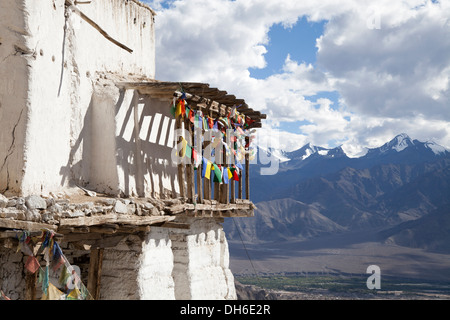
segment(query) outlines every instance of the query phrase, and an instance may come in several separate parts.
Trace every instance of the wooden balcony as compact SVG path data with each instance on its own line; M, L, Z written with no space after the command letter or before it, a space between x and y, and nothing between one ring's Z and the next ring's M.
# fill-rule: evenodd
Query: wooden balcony
M141 83L118 83L118 87L125 90L136 90L140 96L147 96L166 101L176 121L175 126L177 144L173 153L178 160L177 165L178 195L182 200L184 205L177 205L170 211L179 214L183 212L211 216L253 216L253 205L250 200L250 185L249 176L250 164L251 138L250 132L261 127L261 119L265 119L266 115L252 109L241 99L203 83L182 83L152 81Z

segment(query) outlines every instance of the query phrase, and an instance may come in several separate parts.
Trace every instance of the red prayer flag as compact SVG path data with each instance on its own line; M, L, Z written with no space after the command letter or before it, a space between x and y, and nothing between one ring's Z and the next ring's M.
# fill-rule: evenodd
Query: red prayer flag
M40 265L36 258L37 257L32 256L28 256L28 258L25 265L26 269L33 274L39 269Z
M181 112L182 116L184 116L186 112L185 105L185 100L181 100L180 102L181 106Z

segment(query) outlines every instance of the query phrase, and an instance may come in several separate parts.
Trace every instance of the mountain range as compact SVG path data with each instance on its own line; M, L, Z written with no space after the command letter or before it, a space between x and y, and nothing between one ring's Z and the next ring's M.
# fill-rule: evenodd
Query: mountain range
M227 221L224 226L229 238L233 240L239 236L245 241L252 243L309 239L326 235L367 230L382 230L378 233L381 240L406 246L424 248L441 252L450 252L450 175L450 152L443 147L433 142L423 142L411 139L407 134L400 134L379 148L369 149L365 155L357 158L348 157L341 147L329 149L308 144L298 150L291 152L283 152L259 149L258 152L274 153L282 159L277 175L260 175L261 165L253 165L250 178L251 188L251 198L256 205L255 218L239 220L239 231L237 225Z

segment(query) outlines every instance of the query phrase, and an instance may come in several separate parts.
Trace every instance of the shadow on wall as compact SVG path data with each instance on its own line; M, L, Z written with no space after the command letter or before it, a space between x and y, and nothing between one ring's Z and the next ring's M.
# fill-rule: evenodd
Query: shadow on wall
M84 119L82 130L72 148L67 165L61 168L59 172L62 176L61 185L82 186L94 191L116 196L131 196L163 198L176 196L178 189L177 182L177 168L171 164L171 152L174 145L173 139L175 121L170 113L169 102L158 100L131 90L120 90L118 99L114 99L113 95L104 93L94 92Z

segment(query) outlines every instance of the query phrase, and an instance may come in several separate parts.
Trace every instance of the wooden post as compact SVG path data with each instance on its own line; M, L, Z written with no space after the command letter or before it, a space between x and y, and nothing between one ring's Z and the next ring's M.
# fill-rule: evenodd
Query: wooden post
M101 275L102 271L103 251L103 247L98 249L91 249L90 256L90 261L88 273L88 279L87 288L91 295L95 300L100 300L100 293Z
M25 294L25 300L35 300L36 296L36 286L38 271L33 274L27 271L24 272L26 272L25 279L25 287L26 285Z
M221 191L220 183L218 182L214 182L214 200L218 201L220 204L220 189ZM221 156L219 147L215 149L215 154L216 164L218 163L217 159L220 159ZM215 173L214 171L214 175L215 177ZM212 179L213 181L215 180L213 179ZM218 150L219 152L217 152Z
M246 148L245 161L245 179L246 199L248 200L250 199L249 180L249 156L248 152L249 148ZM246 146L249 145L249 137L244 138L246 142Z
M179 183L180 195L184 199L186 195L185 186L185 168L182 160L178 165L178 179ZM182 129L182 120L181 116L178 116L176 120L176 129ZM182 143L183 138L181 135L178 139L178 144ZM178 148L176 152L180 152L178 150ZM178 153L178 157L179 156L181 155Z
M220 202L226 204L230 203L229 202L229 184L222 183L220 186ZM224 145L222 149L223 153L223 158L222 156L223 162L222 166L224 173L224 175L227 174L226 168L227 164L228 160L227 162L226 149Z
M230 199L230 203L234 203L233 204L237 201L234 200L236 199L235 194L235 183L233 178L232 177L230 181L229 179L230 189L231 187Z
M201 162L200 162L197 168L197 194L198 196L197 203L203 203L203 198L202 177L202 167ZM196 128L198 129L195 129L195 134L197 137L196 149L197 153L197 157L201 157L202 155L202 140L201 142L202 131L200 128Z
M204 181L204 199L209 200L211 200L211 181L205 178ZM205 141L203 145L203 147L205 150L210 143ZM204 157L205 155L207 160L210 156L205 153L204 155ZM205 130L204 133L206 134ZM209 136L209 133L208 134Z
M187 195L189 200L193 203L195 202L195 187L194 174L193 157L191 153L191 158L189 164L186 165L187 175ZM194 147L193 132L191 124L187 116L185 122L185 126L187 127L189 133L189 137L186 139L192 148Z
M83 19L93 27L101 34L107 39L116 45L132 54L133 50L113 38L108 34L96 23L88 17L81 11L77 8L71 0L65 0L65 5L68 6L76 12Z

